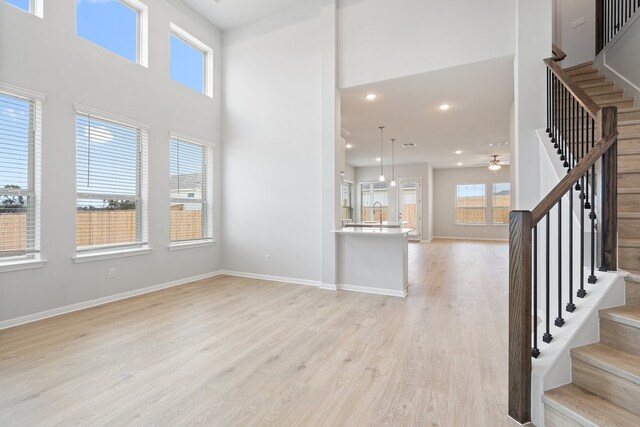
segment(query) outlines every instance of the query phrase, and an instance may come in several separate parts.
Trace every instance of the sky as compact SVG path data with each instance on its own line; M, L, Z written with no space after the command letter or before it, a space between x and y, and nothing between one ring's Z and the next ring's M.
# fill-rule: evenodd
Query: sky
M27 11L29 10L29 5L30 1L28 0L5 0L9 3Z
M23 99L4 95L0 92L0 191L7 185L17 185L26 190L28 186L28 145L29 113L30 109L29 102Z
M138 40L137 35L137 11L117 0L76 0L76 30L78 35L126 58L133 62L137 61ZM169 71L171 79L179 82L200 92L204 91L204 53L174 35L169 36L169 29L167 28L167 38L161 41L169 39L171 62ZM162 42L157 40L150 40L150 43ZM28 0L10 0L13 1L24 1L28 4Z

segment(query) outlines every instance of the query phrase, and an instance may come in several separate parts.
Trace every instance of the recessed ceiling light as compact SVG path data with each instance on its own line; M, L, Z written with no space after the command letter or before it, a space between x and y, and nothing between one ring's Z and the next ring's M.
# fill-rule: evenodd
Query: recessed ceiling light
M462 153L462 151L461 150L457 150L455 153L455 154L459 154L458 155Z
M354 146L352 144L348 143L345 145L346 149L350 149Z
M439 106L439 109L442 111L446 111L450 109L451 107L451 105L449 104L443 104Z
M365 95L365 98L370 101L372 101L376 99L377 97L378 96L374 93L369 93Z
M376 161L379 162L381 161L381 158L376 158Z
M458 161L457 166L462 166L462 164L463 163L459 162Z
M493 143L488 144L490 145L491 148L493 145Z

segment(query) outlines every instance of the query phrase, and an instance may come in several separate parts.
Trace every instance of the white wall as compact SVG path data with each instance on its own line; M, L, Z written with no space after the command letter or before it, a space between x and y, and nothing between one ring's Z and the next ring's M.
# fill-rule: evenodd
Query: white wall
M579 0L556 0L554 21L554 42L567 54L567 58L561 63L563 68L589 61L593 60L595 56L595 1ZM585 22L580 26L572 29L570 24L580 18L584 18Z
M224 124L225 144L223 158L224 267L228 270L320 281L322 262L322 157L321 40L320 9L316 2L298 5L277 15L224 33ZM270 263L265 262L265 254L270 254Z
M615 82L616 86L625 90L625 95L635 97L640 100L640 55L638 55L638 48L640 45L640 12L636 12L636 14L624 25L622 30L617 34L613 41L608 44L602 54L598 56L597 62L600 64L604 63L604 67L600 66L599 69L607 75L608 79Z
M542 59L550 56L552 41L552 5L550 1L528 0L516 0L516 55L514 61L514 96L514 142L511 160L515 170L512 186L514 190L515 208L531 210L539 201L539 181L530 177L537 176L539 169L538 142L535 130L546 127L546 67Z
M430 197L428 192L430 187L430 165L423 163L422 164L398 165L395 168L395 173L396 181L399 182L400 178L422 178L422 196L421 194L422 205L421 240L430 240L431 236L430 231L430 218L429 214L430 208ZM361 221L360 214L361 209L360 186L360 182L367 182L378 181L380 171L380 167L362 167L355 168L356 176L356 188L355 186L356 199L355 210L357 221ZM389 219L394 222L398 217L398 187L395 188L389 187ZM385 167L385 176L390 180L391 171L389 167Z
M340 88L348 87L472 63L515 54L515 49L515 9L513 0L477 0L457 4L449 1L399 0L340 0L338 17L339 83Z
M220 268L220 245L169 253L169 155L168 132L172 130L217 143L220 150L220 64L221 36L219 31L180 2L172 0L146 0L149 10L149 68L142 67L75 35L75 1L63 1L45 7L43 20L0 1L0 81L46 94L43 107L42 160L42 254L48 261L44 268L0 274L0 321L215 271ZM75 250L75 121L74 102L149 124L149 229L152 254L76 265L71 258ZM169 79L169 23L170 19L214 49L214 100ZM215 235L219 238L220 224L220 162L216 161ZM109 267L116 267L117 278L109 279L107 273Z
M497 173L491 172L485 167L470 168L434 169L434 196L433 201L434 237L478 238L489 239L508 239L508 225L491 225L492 212L491 201L492 184L496 182L510 182L510 170L509 166L503 166ZM455 224L456 212L456 184L464 184L467 183L486 183L487 189L487 209L486 213L487 225L461 225Z

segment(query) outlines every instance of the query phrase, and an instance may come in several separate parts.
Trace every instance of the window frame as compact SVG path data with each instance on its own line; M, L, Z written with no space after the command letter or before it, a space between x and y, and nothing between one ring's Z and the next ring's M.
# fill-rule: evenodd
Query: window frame
M75 119L82 115L91 117L118 125L136 129L138 133L136 184L136 196L102 193L78 193L77 188L77 164L75 164L75 179L74 183L76 211L78 200L87 199L98 199L111 198L121 200L136 201L136 242L130 242L118 244L100 245L78 247L76 242L74 259L76 263L117 257L150 253L148 226L149 222L148 207L148 146L149 126L144 123L112 114L90 107L74 103ZM74 234L77 242L77 219L74 229ZM75 148L76 153L78 141L76 137Z
M147 68L148 68L148 44L149 39L148 32L148 6L140 1L138 0L114 0L137 13L136 26L136 58L135 63ZM75 35L114 54L129 61L129 58L128 58L78 34L78 26L77 5L76 3L75 16ZM37 1L44 1L42 0L34 0Z
M386 188L383 190L387 192L387 205L383 205L382 207L387 209L386 213L388 217L391 206L390 194L391 194L389 182L387 181L382 182L375 180L377 181L362 181L358 182L358 202L359 210L358 214L360 222L365 222L363 215L363 210L365 207L363 203L363 194L366 192L370 192L371 197L372 201L373 201L374 197L373 197L376 190L375 185L385 184ZM363 190L363 185L370 185L371 187L367 190ZM372 209L372 217L375 218L375 209ZM374 219L369 221L375 221ZM374 201L372 205L375 203Z
M501 182L496 181L491 183L491 187L492 191L491 196L491 225L497 225L501 226L509 224L508 218L506 222L494 222L494 217L495 207L502 208L511 208L511 182L507 181L499 181ZM509 204L504 206L496 206L494 202L495 186L502 184L509 184Z
M172 140L197 145L204 148L204 169L205 173L203 190L201 199L189 198L190 197L175 198L171 197L171 188L169 188L169 207L174 203L202 203L202 233L203 237L201 239L181 240L175 241L171 240L171 218L169 218L169 250L177 250L187 248L207 246L215 244L214 215L214 174L215 152L216 144L212 142L180 133L175 131L169 131L169 177L171 173L171 152Z
M199 51L203 53L204 57L203 82L203 89L201 93L213 99L213 49L203 42L173 22L170 22L169 27L169 64L171 67L171 58L170 39L172 35L178 38ZM170 78L170 80L178 83L182 86L188 87L193 90L194 89L187 86L180 82Z
M0 0L1 2L20 10L31 15L33 15L42 19L43 17L43 8L44 0L29 0L29 9L25 10L21 8L6 1Z
M348 208L350 209L350 218L341 218L342 221L349 221L353 222L355 220L354 216L355 212L354 200L355 192L355 182L346 179L342 179L341 186L341 209ZM349 202L348 206L344 205L344 201L343 194L345 184L350 187L349 194Z
M463 182L459 183L456 183L454 189L454 207L455 211L454 220L454 225L471 226L486 225L488 224L487 219L488 210L487 195L487 182ZM462 207L458 206L458 187L466 185L483 185L484 189L484 207ZM484 209L484 222L459 222L457 213L458 209L478 209L476 210Z
M28 207L32 214L26 216L33 230L33 239L26 241L26 251L17 251L9 255L0 257L0 272L11 271L43 267L47 261L42 258L41 249L41 154L42 144L42 114L43 104L46 98L44 94L0 82L0 93L10 97L19 98L30 102L30 109L33 109L28 138L28 184L29 188L25 190L21 189L7 192L28 197L33 201Z

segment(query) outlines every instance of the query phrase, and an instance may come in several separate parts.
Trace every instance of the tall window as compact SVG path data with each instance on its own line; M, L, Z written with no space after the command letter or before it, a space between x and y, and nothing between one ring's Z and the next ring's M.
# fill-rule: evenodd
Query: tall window
M40 101L14 96L0 91L0 262L19 257L33 258L39 251L39 188L40 184L39 173Z
M129 246L141 246L147 244L146 215L146 186L145 182L146 156L146 131L138 128L88 114L78 113L76 121L76 188L77 194L76 239L78 251Z
M147 65L146 44L147 7L138 0L76 0L76 30L78 35L128 59L146 66Z
M193 142L177 137L170 137L170 239L172 243L209 239L213 237L212 214L212 172L213 155L212 149L206 145Z
M388 208L389 204L388 197L388 182L374 182L372 183L361 183L361 221L380 221L381 217L383 221L388 221Z
M172 23L170 25L170 75L172 79L209 96L213 96L212 85L212 49L176 25Z
M482 183L480 184L457 184L456 189L456 224L486 224L486 185Z
M348 181L342 181L342 194L341 199L342 215L342 219L353 219L353 183Z
M493 183L492 204L492 219L494 224L509 224L510 196L510 183Z

